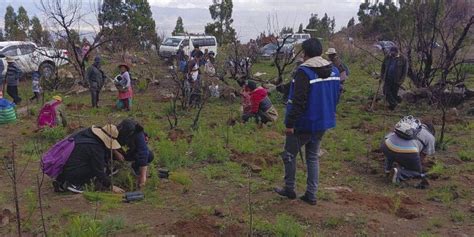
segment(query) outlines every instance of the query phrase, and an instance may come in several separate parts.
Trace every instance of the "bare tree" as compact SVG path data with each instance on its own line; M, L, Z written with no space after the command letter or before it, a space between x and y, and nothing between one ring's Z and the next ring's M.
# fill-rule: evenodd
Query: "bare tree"
M86 60L93 51L111 40L104 32L103 28L98 24L89 22L88 17L92 13L97 21L100 9L100 1L91 3L91 7L90 14L84 13L81 0L40 0L40 9L46 17L52 28L52 33L63 42L69 51L69 56L65 57L60 54L54 56L66 60L73 65L76 71L80 76L83 81L85 81L85 66ZM80 36L81 28L84 25L88 26L93 31L89 36L93 39L89 49L83 53L81 48L78 47L77 37Z
M296 60L302 52L301 48L297 49L296 45L290 41L292 34L281 35L280 34L282 32L282 28L280 28L279 23L278 15L267 15L267 21L268 33L271 35L280 35L280 37L276 38L272 38L272 42L277 46L273 59L274 64L277 69L278 76L276 81L272 83L279 85L284 82L284 75L288 66L292 65Z

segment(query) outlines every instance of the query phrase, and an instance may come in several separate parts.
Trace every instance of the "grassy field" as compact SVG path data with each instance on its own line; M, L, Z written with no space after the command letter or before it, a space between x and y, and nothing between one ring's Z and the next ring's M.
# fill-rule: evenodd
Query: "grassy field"
M273 187L283 185L283 166L280 156L284 143L283 124L284 107L280 95L274 93L270 96L278 109L280 120L272 125L260 127L253 123L228 123L240 117L239 101L212 99L204 107L196 130L190 129L197 110L179 111L178 129L170 130L166 114L171 104L159 96L167 89L169 79L163 63L157 61L156 74L161 83L142 93L137 92L131 113L116 111L114 107L116 95L110 92L104 92L100 109L90 109L88 94L64 96L70 124L68 128L58 128L35 132L35 117L39 106L28 106L28 113L21 114L17 123L1 127L0 154L8 155L12 141L16 143L18 166L26 170L20 178L18 187L21 197L20 202L23 232L28 235L42 234L42 228L38 200L36 178L40 173L38 166L39 156L58 140L77 129L110 122L117 123L127 117L133 117L142 123L151 138L150 146L157 156L150 169L150 178L144 190L146 200L136 203L123 203L120 195L95 192L91 189L82 195L63 194L59 195L53 192L50 180L46 176L41 190L46 227L50 236L154 236L168 234L180 236L245 236L251 233L255 236L467 236L474 233L473 191L474 168L472 142L474 135L474 120L462 114L449 117L446 143L427 164L432 175L430 189L420 190L413 188L414 183L398 186L388 183L382 173L383 156L378 149L382 138L402 116L411 114L434 122L439 130L441 113L426 104L409 105L403 104L394 112L389 112L381 102L377 104L375 112L367 112L368 97L375 93L377 82L362 71L359 65L351 65L351 74L338 108L336 128L325 134L322 144L324 154L321 160L321 172L317 206L313 207L298 201L290 201L279 197L272 192ZM0 174L0 207L13 210L11 183L3 170ZM134 178L125 164L119 164L122 168L114 183L128 190L135 189ZM262 79L274 79L276 70L268 61L254 65L253 72L266 72ZM297 193L303 194L306 182L305 167L299 160L297 178ZM15 235L15 222L0 228L0 235ZM157 168L165 167L171 171L170 179L158 179ZM21 88L21 95L25 100L30 93L30 84L25 82ZM131 70L141 70L139 65Z

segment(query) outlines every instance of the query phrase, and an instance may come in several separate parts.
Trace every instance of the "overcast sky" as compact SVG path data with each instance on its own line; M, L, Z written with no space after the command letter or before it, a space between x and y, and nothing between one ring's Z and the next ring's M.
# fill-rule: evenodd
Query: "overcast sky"
M272 15L273 17L278 16L278 23L280 28L287 26L298 28L299 24L307 25L311 12L321 16L326 13L331 17L336 17L336 29L346 25L351 17L356 17L359 5L364 0L234 0L234 9L233 14L234 22L233 26L237 30L238 36L241 40L246 41L257 36L261 32L267 30L267 16ZM208 9L213 0L149 0L157 27L157 32L169 35L173 29L178 15L183 18L185 29L189 32L198 33L202 33L206 24L211 21ZM6 6L10 4L17 9L21 4L25 7L30 15L37 15L41 17L37 6L40 0L0 0L0 6L0 27L3 27L4 16ZM84 0L84 8L89 9L89 0Z

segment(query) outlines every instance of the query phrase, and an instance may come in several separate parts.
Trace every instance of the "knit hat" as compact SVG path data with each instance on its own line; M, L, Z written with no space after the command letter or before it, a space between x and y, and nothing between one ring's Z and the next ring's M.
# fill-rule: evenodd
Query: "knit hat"
M258 87L257 86L256 82L252 81L253 80L248 80L247 83L247 87L251 90L253 91L254 90Z
M92 132L103 141L104 145L109 149L117 149L121 148L121 146L117 140L119 134L118 130L116 126L111 124L108 124L102 127L93 126L92 128Z

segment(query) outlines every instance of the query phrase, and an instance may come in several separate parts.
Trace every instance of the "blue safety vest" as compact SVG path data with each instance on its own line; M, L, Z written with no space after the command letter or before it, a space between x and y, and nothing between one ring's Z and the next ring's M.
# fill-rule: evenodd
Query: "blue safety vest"
M319 78L316 72L305 66L300 66L298 70L302 70L310 80L310 87L309 96L307 102L306 110L302 116L295 122L295 130L299 132L308 133L313 133L326 130L336 126L336 107L338 103L340 92L340 77L338 69L333 65L331 75L327 78ZM294 87L296 78L291 82L286 112L286 118L293 107Z

